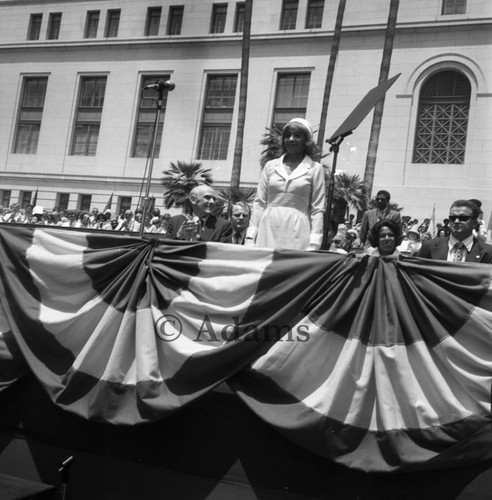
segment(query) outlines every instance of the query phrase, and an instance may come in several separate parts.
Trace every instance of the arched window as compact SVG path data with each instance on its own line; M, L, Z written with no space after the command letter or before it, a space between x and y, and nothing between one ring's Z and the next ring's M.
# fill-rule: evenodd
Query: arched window
M471 89L469 80L460 72L452 70L445 70L437 73L430 77L422 86L420 93L413 161L415 163L444 164L463 164L464 162Z

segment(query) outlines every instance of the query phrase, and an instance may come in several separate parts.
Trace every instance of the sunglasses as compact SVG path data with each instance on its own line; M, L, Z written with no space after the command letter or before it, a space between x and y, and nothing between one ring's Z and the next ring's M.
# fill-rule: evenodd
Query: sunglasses
M386 198L376 198L376 201L386 201Z
M472 216L464 215L449 215L448 217L451 222L456 222L454 221L458 220L462 222L466 222L472 219Z

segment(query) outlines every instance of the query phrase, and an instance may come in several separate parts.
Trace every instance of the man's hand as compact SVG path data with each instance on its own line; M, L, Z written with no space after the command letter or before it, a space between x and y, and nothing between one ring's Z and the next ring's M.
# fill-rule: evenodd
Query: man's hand
M190 219L183 222L177 233L176 238L188 241L194 241L198 239L200 227L200 223L199 219Z

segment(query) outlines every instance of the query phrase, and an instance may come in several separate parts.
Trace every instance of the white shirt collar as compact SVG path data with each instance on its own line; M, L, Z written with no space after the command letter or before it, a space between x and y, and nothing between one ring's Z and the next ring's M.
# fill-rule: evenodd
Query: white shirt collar
M469 237L465 238L462 242L465 246L465 247L469 253L470 252L474 242L474 238L472 233ZM451 234L449 240L448 245L449 251L451 251L455 244L459 242L461 240L458 240L452 235Z

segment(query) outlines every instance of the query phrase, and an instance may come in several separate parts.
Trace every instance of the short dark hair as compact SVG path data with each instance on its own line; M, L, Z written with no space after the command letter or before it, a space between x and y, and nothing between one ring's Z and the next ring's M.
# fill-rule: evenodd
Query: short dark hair
M376 195L376 199L379 195L383 195L387 198L388 202L391 198L391 196L389 192L385 190L379 190Z
M472 217L473 219L477 219L481 211L479 207L474 201L461 199L462 200L457 200L453 202L450 208L457 207L465 207L469 208L472 212Z
M377 222L371 229L368 234L368 240L371 246L375 248L378 247L378 240L380 231L383 227L387 227L393 232L395 239L395 246L399 246L402 242L402 231L400 225L394 221L390 219L384 219Z

